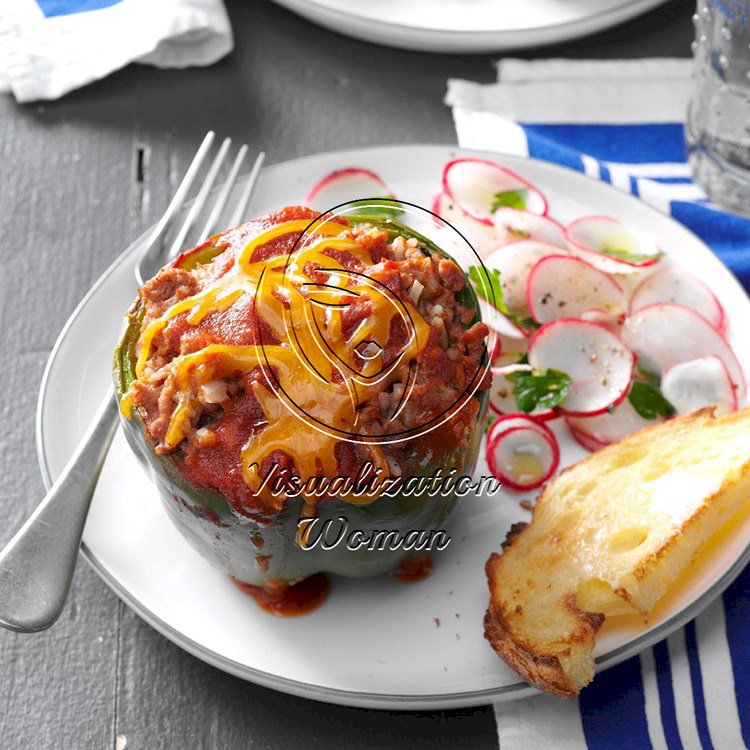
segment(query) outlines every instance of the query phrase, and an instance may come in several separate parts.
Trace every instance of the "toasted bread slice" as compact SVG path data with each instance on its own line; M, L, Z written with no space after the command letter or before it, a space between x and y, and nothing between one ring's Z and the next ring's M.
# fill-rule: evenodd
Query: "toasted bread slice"
M590 456L565 471L545 487L536 504L531 524L517 524L510 532L500 554L492 554L486 565L491 600L485 619L485 635L499 655L524 678L539 689L572 698L594 677L592 653L597 632L607 616L637 611L646 616L673 581L691 561L698 549L730 518L750 501L750 408L716 419L709 408L638 432Z

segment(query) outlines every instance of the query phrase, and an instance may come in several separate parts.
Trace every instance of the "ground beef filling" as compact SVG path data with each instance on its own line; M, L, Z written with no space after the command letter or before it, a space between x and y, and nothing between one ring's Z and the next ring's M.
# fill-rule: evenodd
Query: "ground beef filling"
M350 233L372 258L373 264L367 268L351 253L333 249L325 252L346 269L365 274L389 288L398 298L411 303L429 326L429 338L416 363L414 387L397 420L388 419L403 394L404 384L399 381L359 407L359 421L365 434L375 435L413 429L441 416L473 383L480 374L487 327L482 322L470 325L475 313L457 303L456 295L464 288L464 276L453 261L429 254L414 241L398 237L390 243L385 232L369 225L355 226ZM258 501L243 479L241 448L268 425L265 415L252 389L267 386L264 374L258 368L201 386L199 394L200 410L192 419L193 431L173 451L188 481L198 488L209 488L224 494L238 509L255 507ZM210 312L197 324L188 323L188 313L176 314L153 339L150 357L141 376L132 385L130 396L159 452L168 452L163 441L177 402L177 388L172 363L176 356L197 352L212 344L243 345L280 343L258 313L253 296L244 294L225 310ZM210 262L189 270L172 267L164 270L138 292L146 310L141 331L177 303L197 293L229 271L242 248L264 228L295 219L314 219L317 215L305 208L288 208L213 238L196 252L215 249L220 253ZM410 475L449 448L465 448L477 418L478 402L469 398L449 421L418 439L381 446L391 474ZM340 475L355 475L367 456L368 447L341 441L334 449ZM401 353L408 335L400 318L394 315L383 351L384 366ZM352 298L342 317L342 331L348 336L371 311L368 298ZM288 234L255 249L252 260L286 257L297 238ZM261 476L275 463L284 471L297 472L292 459L280 450L262 461ZM304 269L313 281L325 283L328 274L314 268ZM478 388L486 389L490 383L486 373ZM369 352L361 351L363 365Z

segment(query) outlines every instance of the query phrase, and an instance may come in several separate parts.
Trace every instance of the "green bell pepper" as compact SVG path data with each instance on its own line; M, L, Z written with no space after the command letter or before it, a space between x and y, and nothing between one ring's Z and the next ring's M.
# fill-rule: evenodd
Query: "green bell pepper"
M210 562L240 581L259 586L282 582L293 583L319 572L329 572L350 577L374 576L392 571L420 550L390 549L370 549L369 545L356 548L343 542L326 550L320 542L312 550L302 547L298 525L303 509L302 498L290 498L281 510L247 516L236 512L224 496L212 490L194 488L181 472L179 453L158 455L136 408L131 416L122 418L125 435L130 445L154 480L169 516L193 547ZM317 503L318 522L311 538L316 537L326 521L330 521L328 538L337 536L344 528L341 518L346 519L346 532L358 531L367 539L378 530L394 531L403 535L413 530L439 531L456 504L455 494L449 492L432 497L422 493L379 497L368 505L350 504L338 498ZM117 397L123 399L135 377L136 346L144 314L144 305L137 299L126 315L121 336L114 355L114 380ZM449 450L413 474L426 477L441 468L445 473L454 467L460 475L471 474L475 466L487 416L488 392L478 392L473 397L478 401L479 409L467 447ZM389 216L363 216L348 217L353 224L364 222L383 228L392 238L398 235L415 238L429 251L450 257L432 242ZM206 244L180 256L174 264L188 269L209 261L223 249L214 238ZM480 319L479 306L473 288L468 282L458 297L459 303L475 312L472 324Z

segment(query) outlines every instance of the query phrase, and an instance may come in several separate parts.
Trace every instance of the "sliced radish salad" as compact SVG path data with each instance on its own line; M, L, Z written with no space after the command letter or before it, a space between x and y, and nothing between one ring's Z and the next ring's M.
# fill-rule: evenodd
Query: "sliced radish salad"
M493 420L487 435L487 460L490 471L508 490L525 492L538 488L556 472L561 458L556 436L547 424L558 418L574 440L588 451L596 451L641 429L703 407L714 407L717 414L730 413L747 401L746 378L727 338L728 320L721 303L703 281L673 265L654 240L611 216L584 216L566 225L550 217L548 203L541 191L517 174L486 159L459 158L446 163L431 209L464 234L482 259L482 265L466 269L479 298L484 318L493 330L488 348L493 379L490 398ZM352 169L336 172L320 181L309 193L307 203L323 210L335 204L343 184L347 191L357 184L361 196L393 196L383 180L367 170Z
M482 159L457 159L445 164L434 210L469 238L481 237L475 245L485 267L468 270L483 303L498 308L485 318L495 330L491 355L492 387L489 400L495 417L487 436L487 466L507 489L524 492L539 486L553 476L559 457L555 435L546 425L559 417L574 440L591 452L618 441L637 430L705 406L713 406L719 414L735 410L747 399L745 377L727 339L727 317L717 298L702 281L672 265L656 241L612 216L585 216L565 225L549 215L548 202L536 187L501 166Z

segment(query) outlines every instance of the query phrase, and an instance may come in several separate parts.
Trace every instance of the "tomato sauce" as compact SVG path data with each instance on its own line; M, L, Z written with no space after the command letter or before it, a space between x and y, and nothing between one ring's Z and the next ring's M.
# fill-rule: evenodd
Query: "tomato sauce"
M391 576L403 582L412 583L426 579L432 572L434 566L432 556L428 553L405 561L397 568L391 572Z
M329 580L324 573L317 573L295 584L290 585L282 582L267 586L258 586L240 581L234 577L229 576L233 583L242 591L252 597L259 606L268 613L276 616L289 617L304 615L317 609L327 598L330 588Z

